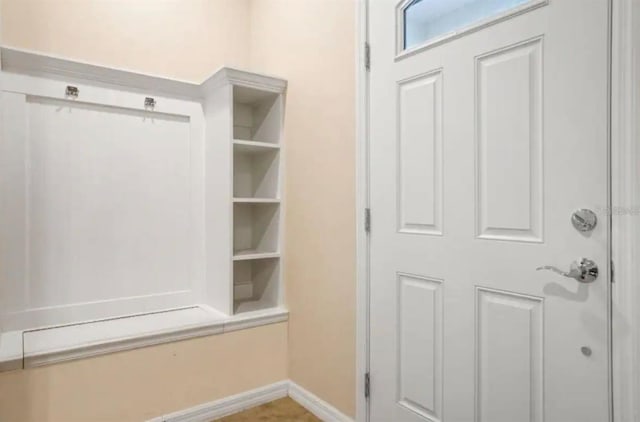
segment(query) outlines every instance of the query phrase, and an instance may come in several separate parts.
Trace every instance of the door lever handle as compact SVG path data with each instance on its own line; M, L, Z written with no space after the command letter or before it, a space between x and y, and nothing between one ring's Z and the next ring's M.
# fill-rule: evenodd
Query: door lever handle
M565 277L572 278L582 283L591 283L597 279L599 271L596 263L590 259L584 258L580 258L571 264L570 270L567 272L561 270L553 266L542 266L535 269L538 270L549 270Z

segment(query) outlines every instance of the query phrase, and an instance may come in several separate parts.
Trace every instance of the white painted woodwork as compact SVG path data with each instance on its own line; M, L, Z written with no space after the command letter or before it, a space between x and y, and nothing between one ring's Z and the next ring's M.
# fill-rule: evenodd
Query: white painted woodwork
M346 415L319 397L289 379L268 385L213 401L159 416L146 422L188 422L217 420L260 405L288 396L317 417L320 421L335 422L353 422L354 419Z
M640 193L639 167L640 161L640 146L638 142L640 134L640 121L637 117L640 113L640 3L634 0L612 0L612 66L611 71L612 87L611 111L612 115L611 127L612 245L612 264L615 268L612 289L612 387L614 394L613 412L615 421L640 421L640 323L640 286L637 282L640 272L640 262L637 258L640 250L640 226L637 216Z
M288 311L278 307L249 312L236 316L227 316L206 305L200 305L179 309L169 309L164 311L102 320L22 331L13 331L0 334L0 372L52 364L170 342L205 336L215 335L288 320Z
M275 383L259 387L252 390L242 392L210 402L204 403L188 408L161 415L152 419L149 419L145 422L188 422L211 421L220 419L230 415L286 397L287 397L290 387L290 381L284 380Z
M172 309L201 307L219 315L233 330L286 319L280 284L282 221L280 208L282 163L281 136L284 80L224 67L199 85L2 48L2 134L0 145L0 267L2 306L0 313L0 368L12 366L23 353L37 353L49 364L57 353L74 358L117 349L123 335L128 349L147 340L133 340L156 334L140 329L151 319L163 342L200 335L190 328L189 317ZM13 347L25 331L31 352ZM68 84L79 88L77 99L64 94ZM94 344L96 350L75 352L82 342ZM155 98L155 107L145 106L145 97ZM105 336L113 330L118 341ZM234 276L234 266L244 269Z
M476 288L476 295L476 374L477 408L476 420L496 422L523 421L543 421L543 299L481 288Z
M233 256L233 261L244 261L257 259L278 258L282 255L278 252L259 252L251 250L246 250L242 252Z
M482 238L530 241L542 241L542 55L542 38L536 39L476 58L476 137L477 141L476 162L478 236Z
M229 264L232 238L232 205L229 201L233 194L231 189L229 177L232 173L232 145L225 141L233 136L231 128L232 110L229 105L232 97L231 88L225 84L214 87L210 88L211 94L204 100L204 108L207 130L206 136L205 165L208 170L205 176L205 209L210 210L206 215L206 244L207 288L206 292L207 302L215 308L228 315L232 314L233 292L233 287L227 280L231 279L232 270Z
M233 149L233 262L233 313L238 314L278 306L282 301L280 250L283 230L281 205L282 153L281 148L282 126L282 91L274 91L272 87L231 83L233 118L233 137L226 139Z
M0 192L4 209L0 216L0 224L5 235L0 238L7 303L2 319L5 330L15 330L180 307L204 301L203 256L204 251L203 178L204 168L201 163L204 145L204 128L202 111L199 102L156 97L157 106L153 111L144 109L144 95L73 82L81 92L79 100L65 97L66 82L12 73L3 73L3 137L0 147L2 160Z
M608 2L570 0L529 3L516 14L496 16L494 20L398 55L398 1L382 0L369 3L369 27L371 48L369 138L370 203L372 222L370 238L370 415L372 421L541 421L552 422L583 421L602 422L610 419L609 360L609 300L608 135ZM548 264L566 270L579 255L592 259L599 265L600 277L589 285L536 268ZM598 213L597 229L587 236L576 231L569 221L573 210L587 207ZM590 347L591 355L582 354L581 347Z
M128 112L40 98L26 98L28 120L27 143L29 151L26 161L29 184L27 235L29 267L28 289L30 305L36 308L125 297L148 295L189 289L189 252L191 248L190 214L190 130L188 118Z
M363 381L369 371L369 359L370 355L369 344L369 312L370 306L369 287L369 232L366 228L368 216L363 210L369 207L369 104L369 59L366 54L366 47L369 41L368 18L369 2L356 2L355 8L356 18L356 30L355 35L357 50L355 61L355 158L355 196L356 213L354 218L356 231L355 244L356 248L355 271L356 284L355 293L356 308L355 329L355 354L356 358L355 367L355 421L368 421L370 402L367 392L367 387Z
M398 320L398 384L397 399L399 405L426 418L438 419L442 418L442 376L443 372L442 337L443 333L442 286L441 280L433 280L407 274L398 274Z
M437 71L399 82L398 87L398 108L399 130L398 136L399 196L399 230L403 232L442 235L442 229L442 72Z
M259 306L262 304L257 301L244 302L244 303L253 307L255 309L245 309L226 319L224 327L225 332L241 330L258 326L287 321L289 313L287 310L279 306L275 307L271 307Z
M109 347L113 352L131 348L131 343L136 341L145 346L166 342L169 335L175 340L223 333L225 319L224 315L210 309L199 307L192 307L183 309L92 322L44 329L28 330L23 333L24 355L24 368L60 362L103 353Z
M261 142L250 141L234 140L234 151L240 153L244 153L248 154L255 153L262 153L271 151L275 151L280 149L280 145Z
M10 371L23 368L23 333L19 331L0 332L0 372Z

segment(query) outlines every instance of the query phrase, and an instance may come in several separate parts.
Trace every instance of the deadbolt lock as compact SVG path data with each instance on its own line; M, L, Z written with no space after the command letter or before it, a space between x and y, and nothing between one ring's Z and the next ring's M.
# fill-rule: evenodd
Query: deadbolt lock
M574 228L580 232L589 232L593 231L597 224L597 216L592 210L588 209L578 209L572 214L571 221Z

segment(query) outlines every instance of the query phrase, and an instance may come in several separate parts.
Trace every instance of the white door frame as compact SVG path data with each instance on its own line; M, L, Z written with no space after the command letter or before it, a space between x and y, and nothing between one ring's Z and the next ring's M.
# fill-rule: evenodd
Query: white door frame
M640 0L611 0L611 23L611 114L610 173L611 187L612 259L615 270L612 287L611 322L613 414L615 422L640 422L640 370L640 181L636 176L640 171ZM368 40L368 0L356 0L356 211L357 283L356 344L356 420L364 422L369 418L369 406L365 396L365 375L369 370L369 240L365 228L365 211L369 206L369 138L368 133L369 79L365 57L365 44Z
M640 258L640 181L637 177L640 166L640 3L636 0L613 0L612 26L611 107L611 175L612 256L614 272L614 282L612 286L612 377L614 422L640 422Z
M368 234L365 228L366 223L366 211L369 207L369 114L368 110L369 102L369 75L367 67L368 23L368 0L356 0L356 28L355 45L356 57L356 154L356 373L356 421L364 422L369 420L369 405L368 400L365 396L365 376L369 371L369 241Z

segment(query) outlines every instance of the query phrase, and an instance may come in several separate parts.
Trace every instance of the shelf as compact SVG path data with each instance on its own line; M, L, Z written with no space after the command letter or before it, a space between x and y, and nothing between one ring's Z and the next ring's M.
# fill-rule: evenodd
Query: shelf
M234 151L247 154L259 154L267 152L276 151L280 150L280 145L272 143L261 142L241 140L234 140L233 143L234 147Z
M270 203L279 204L280 200L279 199L271 198L257 198L249 197L245 198L241 197L236 197L238 198L233 198L233 202L236 203Z
M233 260L235 261L254 260L259 259L280 258L280 252L261 252L251 249L247 250L242 250L234 252Z
M261 301L257 300L238 300L234 302L234 313L239 314L248 312L252 312L265 309L270 307Z

